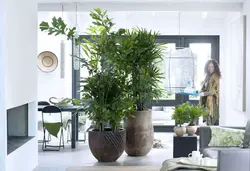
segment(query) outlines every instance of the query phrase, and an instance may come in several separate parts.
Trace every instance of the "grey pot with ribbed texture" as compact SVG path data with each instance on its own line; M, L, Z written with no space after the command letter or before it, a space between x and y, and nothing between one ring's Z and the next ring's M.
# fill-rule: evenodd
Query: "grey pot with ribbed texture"
M136 111L131 114L135 116L135 118L131 118L131 117L125 120L124 121L124 127L126 131L126 143L125 152L130 156L144 156L148 154L152 148L153 147L154 135L154 131L152 121L152 113L151 109L146 111Z
M123 153L125 148L126 140L126 131L123 129L122 129L118 131L106 131L102 132L98 131L93 131L93 130L88 132L88 138L90 150L94 157L100 162L113 162L117 160Z

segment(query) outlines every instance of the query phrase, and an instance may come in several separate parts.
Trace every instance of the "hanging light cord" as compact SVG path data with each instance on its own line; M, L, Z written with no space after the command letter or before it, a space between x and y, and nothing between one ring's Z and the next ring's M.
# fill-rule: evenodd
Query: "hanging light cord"
M65 5L61 4L62 8L62 20L64 16L64 14L63 16L64 12L64 6Z
M75 10L76 9L75 13L76 23L76 27L78 24L78 14L77 16L78 8L77 3L75 3L75 8L76 6Z
M180 12L179 10L178 16L178 20L179 34L179 47L181 47L181 40L180 29L181 25L180 20L181 20L180 16Z

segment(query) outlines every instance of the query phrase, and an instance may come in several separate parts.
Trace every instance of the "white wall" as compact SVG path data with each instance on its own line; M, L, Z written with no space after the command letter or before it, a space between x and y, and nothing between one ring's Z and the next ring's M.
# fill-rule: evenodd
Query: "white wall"
M0 149L0 171L15 171L18 169L29 171L33 170L38 164L38 157L37 142L36 137L29 142L29 152L22 150L23 146L18 149L7 156L7 127L6 110L13 107L28 103L37 104L37 70L36 66L37 42L37 2L26 0L21 1L17 0L1 0L0 3L0 48L0 87L1 95L0 93L1 127L0 136L1 140ZM32 109L30 108L31 113L28 115L31 119L29 125L29 135L36 136L35 131L37 129L36 122L36 117L37 109L35 104ZM31 114L35 115L32 117L30 115ZM10 156L17 156L13 158Z
M246 20L247 26L247 38L246 42L247 46L246 55L246 114L249 120L250 116L250 88L249 90L250 84L250 66L250 47L249 49L250 41L250 10L250 2L247 0L245 0L243 6L243 14L247 15L247 22Z
M37 55L43 51L50 51L54 53L57 57L59 62L58 67L54 71L50 73L46 73L42 72L39 68L37 68L38 78L38 100L41 101L48 101L50 97L54 97L61 98L71 97L72 86L71 77L72 79L71 64L72 66L71 57L71 42L69 41L65 41L66 45L65 52L66 55L65 60L65 78L62 79L60 76L60 45L62 38L63 37L58 36L58 37L46 35L48 34L44 32L41 32L38 28L38 48ZM38 15L38 25L43 21L50 22L54 16L59 17L63 16L61 12L39 12ZM65 14L63 18L68 25L67 19L67 15Z
M237 48L238 44L241 44L240 40L238 39L241 34L243 34L241 13L232 13L228 15L228 16L224 23L225 23L225 28L224 33L225 35L223 41L225 42L223 47L224 51L224 55L221 58L220 65L221 63L222 72L221 93L221 97L220 104L222 108L220 111L221 115L220 122L221 125L236 126L245 126L247 119L246 112L242 112L236 109L236 103L234 93L236 90L236 84L237 78L236 80L237 74L236 76L237 70L236 63L238 56L241 52Z
M37 44L37 4L35 0L31 2L27 0L23 1L13 0L6 0L6 8L5 14L6 20L4 25L6 30L5 34L6 34L5 44L6 52L5 50L6 62L5 66L6 72L6 95L7 109L21 105L25 103L31 102L37 100L37 79L36 64Z
M0 140L1 138L0 145L0 166L0 171L6 171L6 167L7 149L7 138L6 140L7 134L7 122L5 122L7 119L6 114L5 95L5 69L5 62L4 45L6 37L5 32L5 28L3 27L0 27L0 92L1 90L0 97L0 118L1 122L0 127ZM1 26L4 25L5 21L4 14L5 5L4 7L4 1L0 0L0 24Z

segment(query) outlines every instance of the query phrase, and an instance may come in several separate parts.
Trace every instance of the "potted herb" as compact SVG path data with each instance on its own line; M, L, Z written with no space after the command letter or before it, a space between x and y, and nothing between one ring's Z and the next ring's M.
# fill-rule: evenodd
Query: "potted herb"
M133 109L134 99L131 98L127 92L127 75L118 68L113 63L112 59L116 59L120 54L122 47L117 42L124 33L124 29L121 29L116 32L111 32L114 24L107 14L107 11L102 11L98 8L89 14L94 21L92 26L89 27L90 40L78 38L73 39L78 44L80 44L85 53L86 58L78 57L81 62L83 67L87 67L90 76L81 80L83 88L82 91L82 100L85 102L83 106L87 115L95 124L95 128L89 131L89 147L94 157L101 162L109 162L116 161L121 156L124 151L126 138L126 130L120 127L121 122ZM72 37L75 33L75 28L67 28L67 25L63 22L61 18L53 18L51 27L47 22L42 22L40 25L40 30L49 32L47 34L66 35L68 39L72 39Z
M124 121L124 126L126 130L127 138L126 143L126 147L125 152L130 156L143 156L147 155L152 148L154 139L154 133L152 121L152 111L148 107L152 100L156 100L162 96L163 91L160 87L160 82L163 75L160 71L158 63L162 61L163 57L162 51L163 47L155 41L156 40L158 33L141 28L135 28L131 31L126 30L125 36L126 38L121 40L120 42L122 49L120 50L122 55L113 60L117 67L124 71L128 77L128 83L126 87L131 99L134 99L134 111L130 117Z
M204 116L208 114L207 110L199 104L197 105L192 105L189 103L188 102L189 107L187 109L187 113L189 117L189 123L187 127L186 126L186 131L188 135L192 135L196 133L197 129L197 128L196 124L198 119L202 116Z
M189 118L188 111L189 105L188 103L184 103L182 104L177 106L174 110L174 112L172 116L172 119L176 121L177 125L174 127L174 131L177 136L183 136L186 132L186 127L183 126L183 124L189 122Z

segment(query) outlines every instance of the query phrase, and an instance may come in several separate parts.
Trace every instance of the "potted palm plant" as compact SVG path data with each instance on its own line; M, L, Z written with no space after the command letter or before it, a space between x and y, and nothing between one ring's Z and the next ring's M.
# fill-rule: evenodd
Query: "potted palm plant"
M127 138L125 152L130 156L143 156L147 155L152 148L154 139L154 133L152 121L152 112L147 106L152 100L156 100L162 96L163 91L160 86L160 81L162 78L162 74L160 71L158 63L162 61L163 57L162 51L163 47L155 41L156 40L158 33L141 28L135 28L131 31L127 30L126 29L125 38L120 41L121 47L122 47L121 51L120 56L113 60L116 65L128 76L128 83L126 87L131 99L134 99L134 111L131 116L124 120L124 126L126 130Z
M186 127L183 126L183 124L189 122L189 118L188 111L189 105L188 103L184 103L182 104L177 106L174 110L174 112L172 116L172 119L176 121L177 125L174 127L174 131L177 136L183 136L186 132Z
M189 117L189 123L187 127L186 126L186 131L188 135L192 135L196 133L197 129L197 125L196 124L198 119L202 116L204 116L208 114L207 110L199 104L197 105L192 105L189 103L187 103L188 107L187 108L187 113Z
M95 124L94 129L89 131L89 147L94 157L101 162L109 162L116 161L121 156L124 151L126 138L126 130L120 127L121 122L133 109L134 99L131 98L127 92L127 75L114 65L112 59L116 59L120 55L121 47L117 42L124 33L123 28L113 33L112 30L114 24L107 14L107 11L102 11L98 8L89 14L94 21L92 26L89 27L90 40L79 38L73 38L76 43L81 45L87 58L78 57L82 63L82 67L87 67L90 76L81 80L83 88L82 91L82 100L88 103L84 103L85 112L91 121L92 120ZM51 25L45 21L40 24L40 30L49 32L47 34L61 35L65 35L68 39L72 39L72 37L75 33L75 28L68 28L61 18L56 18L54 17Z

